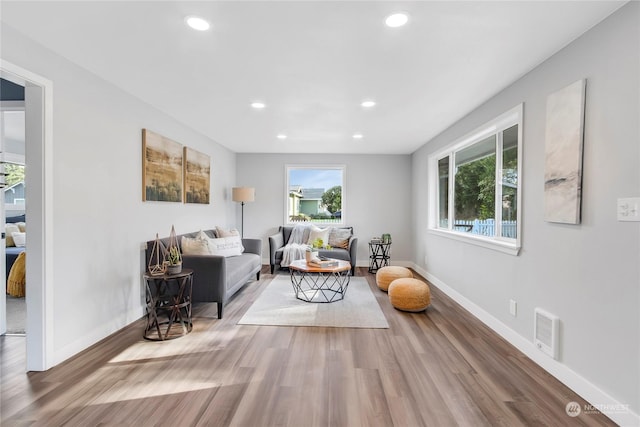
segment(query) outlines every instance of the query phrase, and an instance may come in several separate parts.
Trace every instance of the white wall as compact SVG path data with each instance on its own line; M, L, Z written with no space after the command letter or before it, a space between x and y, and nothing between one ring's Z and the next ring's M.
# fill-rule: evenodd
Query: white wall
M584 380L585 390L592 386L615 401L628 405L635 414L640 413L640 294L640 224L616 221L616 198L640 196L639 67L640 38L639 27L639 3L629 4L418 150L413 157L414 226L416 231L415 251L417 267L429 273L430 277L513 332L518 340L531 342L533 334L533 309L538 306L561 318L561 356L557 371L569 378ZM516 257L431 234L427 230L427 196L418 190L427 183L427 158L432 153L520 102L524 102L524 139L522 252ZM584 154L584 171L581 225L562 225L545 222L543 216L545 120L547 95L581 78L587 78ZM518 317L511 317L508 310L510 298L518 302ZM604 401L592 401L593 405L609 403Z
M413 234L408 226L411 215L411 200L410 196L411 176L411 158L407 155L342 155L320 154L237 154L237 184L256 187L256 202L245 204L244 237L257 237L263 239L263 261L268 264L269 257L268 236L277 232L284 219L284 203L286 179L285 174L285 165L292 164L308 165L313 164L346 164L345 220L346 225L353 226L358 239L357 265L368 266L368 242L371 237L379 236L383 233L390 233L392 237L391 256L391 264L407 264L413 260L412 251Z
M54 363L58 363L142 316L144 312L144 288L140 277L145 267L140 243L153 239L156 233L167 236L173 223L179 233L228 223L236 208L227 195L235 180L235 154L114 86L26 38L10 27L2 25L2 59L53 81L53 142L54 180L50 187L53 194L53 279L46 290L53 295L53 324ZM208 205L152 202L142 202L141 167L142 163L141 128L147 128L209 155L212 163L211 195L212 203Z

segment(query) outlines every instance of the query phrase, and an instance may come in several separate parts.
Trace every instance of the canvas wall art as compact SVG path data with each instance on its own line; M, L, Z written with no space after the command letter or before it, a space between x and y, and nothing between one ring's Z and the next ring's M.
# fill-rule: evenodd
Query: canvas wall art
M546 123L545 168L545 221L570 224L579 224L581 220L581 203L583 136L585 101L585 91L586 81L582 79L550 95L547 100Z
M185 195L184 199L185 203L210 204L210 160L209 156L188 147L184 147L184 161L185 165L184 170Z
M178 143L146 129L143 129L143 201L155 201L182 202L183 194L182 190L183 178L183 152L181 144Z

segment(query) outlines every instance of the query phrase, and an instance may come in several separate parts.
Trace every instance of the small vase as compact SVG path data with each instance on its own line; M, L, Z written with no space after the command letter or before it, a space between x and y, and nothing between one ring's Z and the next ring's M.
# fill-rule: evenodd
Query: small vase
M305 253L305 258L306 262L310 262L309 261L314 258L318 258L319 253L317 249L316 251L315 249L313 250L307 250Z

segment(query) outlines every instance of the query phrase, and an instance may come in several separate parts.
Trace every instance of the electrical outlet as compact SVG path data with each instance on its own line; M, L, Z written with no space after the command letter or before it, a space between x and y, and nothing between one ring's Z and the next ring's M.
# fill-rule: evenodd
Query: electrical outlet
M618 221L640 221L640 198L619 198L617 201L617 217Z
M515 317L517 314L517 302L511 298L509 306L509 311L511 315Z

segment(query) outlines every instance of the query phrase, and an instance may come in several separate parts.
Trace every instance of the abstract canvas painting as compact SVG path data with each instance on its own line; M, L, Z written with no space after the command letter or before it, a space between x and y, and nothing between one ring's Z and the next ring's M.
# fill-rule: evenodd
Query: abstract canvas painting
M585 80L582 79L550 95L547 100L546 123L545 168L545 221L570 224L580 224L581 218L582 163L585 95Z
M184 147L184 159L185 165L184 169L185 197L185 203L210 204L210 160L209 156L188 147Z
M157 201L182 202L183 155L182 146L178 143L146 129L143 129L143 201Z

